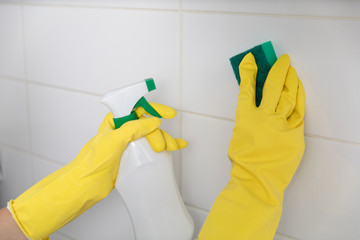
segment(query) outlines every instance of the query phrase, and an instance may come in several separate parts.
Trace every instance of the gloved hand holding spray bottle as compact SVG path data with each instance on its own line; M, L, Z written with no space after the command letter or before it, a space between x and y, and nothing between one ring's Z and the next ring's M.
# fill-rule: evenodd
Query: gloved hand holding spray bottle
M190 240L193 234L194 224L183 202L178 189L173 171L172 159L170 153L166 151L158 152L154 152L144 137L130 143L122 155L116 180L115 187L124 201L132 221L135 232L135 240ZM120 128L125 122L137 119L135 108L142 107L148 113L156 117L162 118L151 106L143 96L156 88L153 78L145 80L123 88L112 91L105 95L100 101L110 108L114 118L115 128Z
M30 240L48 240L48 236L76 218L92 206L107 196L113 190L115 181L118 190L121 194L130 213L135 230L136 240L171 240L187 240L191 238L193 230L193 223L183 204L175 182L170 154L163 150L172 151L186 147L186 140L173 138L166 132L158 128L161 121L155 117L147 118L141 115L148 113L154 115L158 112L165 118L171 119L176 115L176 111L167 106L159 104L152 104L156 111L141 97L149 91L156 88L152 79L112 92L102 100L109 105L118 118L131 112L128 120L135 119L121 126L117 118L114 127L113 115L109 113L102 122L96 135L89 141L85 145L75 159L35 184L15 199L9 201L7 207L20 232ZM136 113L132 112L132 108L138 100L142 99L136 104ZM117 179L120 157L123 161L120 165L119 177ZM116 237L121 239L121 235Z

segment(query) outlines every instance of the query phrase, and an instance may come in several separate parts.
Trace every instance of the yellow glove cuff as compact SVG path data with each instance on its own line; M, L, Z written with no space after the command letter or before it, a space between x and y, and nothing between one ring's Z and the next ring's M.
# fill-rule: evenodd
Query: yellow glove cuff
M9 200L11 201L7 203L7 208L15 221L24 235L25 235L27 239L32 240L36 240L38 239L31 238L22 225L19 221L17 217L16 216L15 211L12 206L13 202L13 200ZM46 238L39 239L42 240L49 240L49 237L44 237Z

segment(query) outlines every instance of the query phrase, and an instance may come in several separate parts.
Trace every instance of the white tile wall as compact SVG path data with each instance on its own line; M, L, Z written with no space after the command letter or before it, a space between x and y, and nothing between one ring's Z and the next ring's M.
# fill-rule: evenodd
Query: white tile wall
M27 103L26 92L26 88L25 83L21 82L13 81L0 77L0 133L0 143L8 145L19 148L25 150L29 150L29 142L28 119Z
M32 148L35 153L62 163L67 163L77 156L83 146L89 140L96 134L98 128L107 112L106 107L99 102L99 97L73 92L36 85L31 84L29 87L29 97L30 127Z
M21 16L21 6L16 4L0 4L0 69L0 75L23 78L24 76L23 46L23 36Z
M95 9L81 8L24 6L24 13L26 44L27 69L29 79L34 81L102 94L110 90L150 77L155 78L159 86L159 94L165 98L168 103L175 107L179 107L179 18L176 13L168 12L137 11L106 9Z
M306 138L306 151L302 162L292 182L286 192L284 204L284 210L278 231L287 235L293 236L298 239L314 240L323 239L331 240L342 239L357 239L360 235L360 230L357 223L360 221L360 208L357 206L360 201L360 189L356 186L359 186L360 182L358 171L360 168L360 145L352 145L311 138Z
M183 137L188 140L189 146L183 150L182 158L182 188L183 198L185 202L191 205L202 209L209 210L218 195L230 179L229 174L231 166L227 156L228 145L231 138L232 129L234 124L229 121L224 121L216 119L189 114L183 114Z
M4 178L0 184L0 205L22 193L28 187L73 159L88 140L93 136L107 111L98 101L102 94L112 89L153 76L159 89L146 97L152 101L168 104L180 112L174 120L163 120L163 128L175 136L183 136L189 143L188 148L174 154L175 171L185 202L195 222L194 239L200 230L215 199L229 179L230 162L227 158L227 151L232 132L238 89L229 61L230 57L262 42L272 40L277 54L289 53L293 64L304 83L307 98L306 107L306 154L285 196L283 214L275 240L308 240L357 239L360 234L356 225L360 215L358 203L360 199L359 184L360 129L358 122L360 111L357 105L360 98L357 90L360 86L357 70L360 63L360 2L347 0L318 1L231 1L174 0L168 1L89 0L65 1L26 0L20 1L0 0L0 168L4 173ZM116 192L112 192L109 197L99 203L73 222L51 236L55 240L107 239L134 239L131 222Z

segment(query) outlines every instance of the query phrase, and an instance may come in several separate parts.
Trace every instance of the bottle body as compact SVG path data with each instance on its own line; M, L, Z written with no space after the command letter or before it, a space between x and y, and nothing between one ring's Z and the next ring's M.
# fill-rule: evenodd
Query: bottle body
M160 153L154 152L149 145L146 138L142 138L130 143L122 156L115 187L121 196L129 212L135 231L136 240L191 240L194 229L194 224L181 198L176 182L173 170L172 158L169 152L164 151Z

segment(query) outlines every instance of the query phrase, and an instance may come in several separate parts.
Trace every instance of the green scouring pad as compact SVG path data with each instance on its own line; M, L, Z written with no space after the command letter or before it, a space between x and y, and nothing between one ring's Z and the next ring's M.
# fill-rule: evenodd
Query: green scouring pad
M245 56L250 52L254 55L256 63L258 67L256 82L256 106L259 106L262 98L262 90L267 76L273 64L276 62L277 58L271 40L260 45L258 45L250 49L230 58L230 61L236 78L239 85L241 80L240 78L239 69L240 63Z

